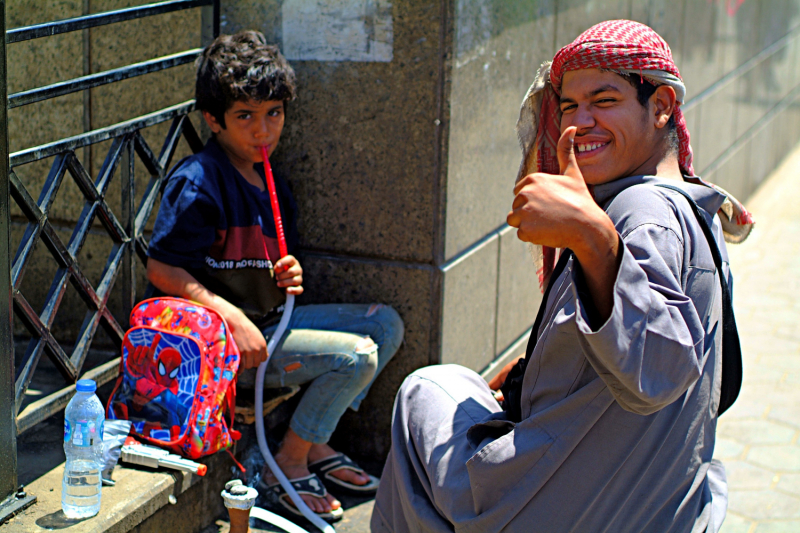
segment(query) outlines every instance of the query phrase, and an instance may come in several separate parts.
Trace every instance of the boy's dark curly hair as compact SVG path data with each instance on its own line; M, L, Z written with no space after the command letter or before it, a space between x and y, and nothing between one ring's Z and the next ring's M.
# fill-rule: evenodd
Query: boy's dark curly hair
M296 80L294 71L276 47L268 44L262 33L246 29L233 35L221 35L205 48L196 63L197 71L195 96L197 109L209 112L225 128L224 113L237 101L254 100L258 101L281 100L285 103L294 99L296 91Z

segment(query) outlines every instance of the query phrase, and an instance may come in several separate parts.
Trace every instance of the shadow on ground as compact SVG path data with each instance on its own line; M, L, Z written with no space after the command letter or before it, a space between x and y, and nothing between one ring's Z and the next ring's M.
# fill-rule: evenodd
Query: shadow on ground
M87 519L70 519L65 516L62 510L60 510L43 516L35 521L38 527L49 530L57 530L69 528Z

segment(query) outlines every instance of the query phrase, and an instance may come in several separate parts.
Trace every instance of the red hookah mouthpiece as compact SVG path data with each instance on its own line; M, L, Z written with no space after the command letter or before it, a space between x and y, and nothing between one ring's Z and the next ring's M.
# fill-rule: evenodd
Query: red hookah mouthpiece
M260 148L263 158L265 175L277 234L279 249L281 258L285 257L288 253L282 221L281 214L272 171L268 155L268 146L262 145Z

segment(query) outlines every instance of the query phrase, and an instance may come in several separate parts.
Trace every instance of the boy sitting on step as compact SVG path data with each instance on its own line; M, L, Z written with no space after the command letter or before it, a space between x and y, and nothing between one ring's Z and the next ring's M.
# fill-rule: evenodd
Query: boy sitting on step
M310 383L290 421L290 427L274 458L311 509L326 519L341 517L341 504L326 491L323 483L362 493L375 492L378 481L326 444L347 407L357 410L374 379L398 349L403 337L403 322L393 308L382 305L337 304L299 306L294 310L288 328L273 354L267 354L267 340L276 328L285 293L302 294L303 270L293 252L298 245L297 208L286 182L277 175L275 181L290 255L279 259L275 225L266 186L261 146L267 146L270 155L276 150L285 121L286 104L295 98L296 84L294 72L275 46L268 45L263 35L254 31L220 36L203 51L197 66L196 105L213 134L202 151L177 163L168 177L148 253L147 277L163 293L193 300L217 310L226 319L241 352L243 369L253 368L267 360L265 387ZM270 472L266 471L261 492L271 491L288 511L299 513Z

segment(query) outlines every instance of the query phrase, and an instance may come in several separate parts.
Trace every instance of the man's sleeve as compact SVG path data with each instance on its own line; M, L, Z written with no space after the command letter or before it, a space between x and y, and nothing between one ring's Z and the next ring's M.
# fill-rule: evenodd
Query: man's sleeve
M169 265L189 269L202 267L206 256L216 237L216 230L220 216L219 207L213 198L199 188L190 180L182 176L177 175L170 178L165 189L154 227L148 251L148 256Z
M590 303L574 288L577 307L576 318L579 338L587 358L622 407L635 413L648 414L655 412L676 400L700 377L702 366L704 329L693 302L683 291L680 279L684 244L673 230L654 224L643 224L623 237L622 258L614 287L612 314L605 323L593 330ZM583 275L577 269L572 276Z

